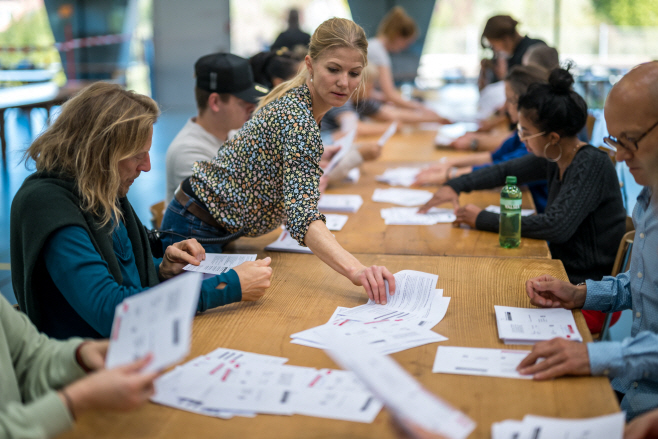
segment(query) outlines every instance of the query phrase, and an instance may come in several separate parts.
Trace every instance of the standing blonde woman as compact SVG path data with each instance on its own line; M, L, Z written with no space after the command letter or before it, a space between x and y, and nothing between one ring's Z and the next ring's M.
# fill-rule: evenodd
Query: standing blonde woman
M132 183L141 173L150 171L149 152L151 145L153 126L159 114L158 106L151 98L124 90L116 84L96 83L86 88L63 106L60 116L27 150L26 157L35 161L37 171L26 179L12 202L10 247L13 286L20 306L42 333L61 339L76 336L99 338L109 336L116 306L125 299L180 273L186 263L197 265L205 258L205 251L196 240L187 240L168 247L162 260L152 256L147 235L126 196ZM271 275L268 261L255 261L240 265L229 272L204 281L198 305L198 311L242 300L255 300L262 295Z
M385 280L389 282L391 294L395 288L393 275L384 267L376 266L366 267L340 246L325 225L325 216L318 212L319 184L322 173L319 163L323 150L319 124L324 114L331 108L343 105L361 84L363 70L367 63L367 41L363 29L350 20L335 18L323 22L313 34L302 71L294 78L274 88L261 102L254 115L232 139L228 141L213 160L195 163L192 177L184 181L166 211L161 228L166 232L164 243L175 242L177 235L215 239L217 244L205 248L221 252L222 245L242 235L252 237L263 235L277 228L285 222L291 234L300 244L308 246L319 258L356 285L363 285L369 297L379 303L386 303Z

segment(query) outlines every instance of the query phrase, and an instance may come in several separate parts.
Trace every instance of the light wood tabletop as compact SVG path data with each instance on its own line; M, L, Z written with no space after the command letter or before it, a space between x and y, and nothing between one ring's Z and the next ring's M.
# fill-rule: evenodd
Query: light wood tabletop
M523 257L534 258L550 258L550 252L546 241L527 238L522 238L521 247L514 249L505 249L500 247L497 233L465 228L456 228L449 224L438 224L431 226L421 226L385 225L379 210L395 206L389 203L372 202L372 195L376 188L389 188L389 185L375 181L375 177L382 174L387 168L402 166L421 166L420 162L399 162L395 163L375 161L363 165L359 182L355 184L342 184L326 191L331 194L358 194L365 200L358 212L347 214L349 219L341 231L332 232L340 244L350 253L469 256ZM275 241L282 231L278 229L270 233L256 238L242 238L226 247L226 251L236 253L252 253L263 250L265 246ZM492 205L499 205L499 189L462 194L459 201L463 204L472 203L482 208ZM523 208L534 208L532 197L528 191L524 191ZM421 189L433 192L437 187L426 187ZM446 204L442 207L452 207Z
M473 258L358 254L358 258L365 264L385 265L393 272L410 269L439 274L438 286L451 301L446 317L433 330L450 339L397 353L391 356L428 389L465 413L477 422L477 427L470 438L489 438L491 423L509 419L522 419L525 414L573 418L590 417L618 412L619 408L608 380L602 377L564 378L543 382L485 377L434 374L431 370L438 345L519 349L530 349L526 346L506 346L498 340L493 305L530 307L523 288L525 279L546 273L567 280L561 261L546 259L493 258ZM290 358L287 364L320 368L336 366L322 350L291 344L290 334L325 323L337 306L353 307L365 303L366 297L362 289L352 285L312 255L292 254L274 254L272 264L274 270L273 285L259 302L230 305L206 312L195 318L191 358L224 347ZM295 415L290 417L262 415L252 418L215 419L149 403L142 408L126 413L103 412L83 415L74 430L62 438L214 438L394 438L395 434L386 411L382 411L371 425ZM575 312L576 323L586 342L591 338L581 313Z
M383 149L378 161L383 162L403 162L412 160L427 164L431 162L436 161L443 157L455 157L471 154L471 151L461 151L452 149L445 147L436 147L434 142L437 132L436 130L428 130L414 129L410 127L405 127L389 139ZM357 143L362 142L377 141L379 136L366 136L357 138Z

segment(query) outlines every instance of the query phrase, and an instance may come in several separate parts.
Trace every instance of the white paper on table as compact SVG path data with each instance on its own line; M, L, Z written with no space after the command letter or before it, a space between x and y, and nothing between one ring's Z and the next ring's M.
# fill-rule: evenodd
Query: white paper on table
M617 439L622 439L624 431L626 417L624 412L614 413L614 414L591 418L581 419L570 419L550 418L531 415L526 415L522 422L523 429L518 439L587 439L594 438Z
M433 195L431 192L423 190L396 188L390 188L386 189L376 188L372 196L372 200L376 202L392 203L404 206L420 206L425 204L431 199Z
M312 251L308 247L304 247L299 244L295 239L291 237L288 230L283 230L281 234L277 239L277 240L270 244L265 247L265 250L270 251L288 252L299 253L303 253L312 254Z
M494 213L500 214L500 206L493 205L489 205L483 210L488 211ZM524 216L530 216L536 213L534 209L521 209L521 215Z
M397 120L390 125L377 142L378 146L383 147L390 138L391 137L395 134L398 125Z
M417 167L400 167L396 168L387 169L382 175L376 177L376 180L394 186L401 186L408 187L412 185L421 169Z
M522 421L510 420L507 420L496 423L493 423L491 429L491 435L492 439L520 439L520 435L522 431Z
M533 344L539 341L548 340L559 337L574 341L583 341L582 337L577 328L572 311L560 308L551 308L547 309L537 308L521 308L501 306L495 306L495 311L499 336L506 344Z
M321 211L328 211L347 212L352 213L357 212L363 203L363 198L359 195L329 194L323 194L318 201L318 209Z
M369 391L352 391L348 392L344 391L305 389L307 390L296 392L292 391L290 397L295 413L303 415L365 423L372 423L384 405Z
M357 340L336 336L328 329L325 338L325 342L330 348L326 353L343 368L353 371L378 399L385 403L398 417L409 421L431 432L443 435L451 439L465 439L474 429L476 424L464 414L449 405L423 388L418 382L393 360L389 357L377 354L370 346L365 346Z
M349 171L345 179L348 182L353 183L357 183L359 180L361 175L360 170L357 166Z
M335 167L352 148L353 144L356 134L357 128L355 127L344 136L334 142L334 146L341 146L340 150L334 155L329 163L324 170L325 174L331 172Z
M403 270L394 274L396 286L395 294L391 296L388 289L388 282L386 282L386 295L387 301L386 305L376 304L372 299L363 305L352 308L344 312L348 318L363 321L371 321L411 317L426 317L430 314L435 293L435 287L439 275L410 270Z
M455 222L456 218L453 209L432 207L427 213L423 214L418 213L418 207L395 207L391 208L381 209L380 213L386 225L434 225L440 223L450 223Z
M197 266L190 264L186 265L183 269L189 271L201 272L209 274L220 275L241 264L248 261L254 261L258 258L256 254L234 254L212 253L206 253L206 259Z
M326 219L326 224L327 228L331 231L340 231L343 227L347 221L349 217L347 215L335 214L324 214Z
M461 123L449 124L440 126L434 141L436 145L446 146L456 139L464 135L468 132L475 131L479 128L476 123L468 122L459 122Z
M187 272L161 283L143 292L126 299L116 307L106 361L106 368L110 369L131 363L150 353L154 356L142 372L151 372L161 370L183 359L190 351L192 321L197 308L202 280L202 273Z
M516 350L494 349L459 347L447 346L438 346L434 364L432 372L439 373L487 376L507 378L532 379L532 375L521 375L516 370L516 366L531 352L526 350Z

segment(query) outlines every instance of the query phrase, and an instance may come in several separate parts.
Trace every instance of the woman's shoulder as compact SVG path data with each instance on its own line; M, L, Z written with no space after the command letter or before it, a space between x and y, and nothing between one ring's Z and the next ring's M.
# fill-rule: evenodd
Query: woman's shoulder
M268 123L297 123L312 119L312 113L310 92L305 84L301 86L291 89L282 96L264 107L257 115L257 117Z

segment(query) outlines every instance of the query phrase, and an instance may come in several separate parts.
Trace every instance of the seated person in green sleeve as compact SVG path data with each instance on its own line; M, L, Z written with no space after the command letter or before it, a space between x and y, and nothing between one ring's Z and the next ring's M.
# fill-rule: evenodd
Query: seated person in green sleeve
M64 105L60 116L27 150L26 157L35 161L37 171L26 179L12 202L10 243L13 286L21 308L41 331L52 337L63 339L75 336L98 338L109 336L116 306L127 297L138 293L180 273L187 263L197 265L205 258L205 251L196 240L190 239L169 246L161 260L152 256L146 231L125 195L139 174L150 170L149 152L152 138L152 127L159 114L157 104L151 99L107 83L97 83L88 87ZM257 300L269 285L271 269L267 260L243 263L229 272L204 280L198 306L199 311L243 300Z
M147 401L154 391L153 382L159 373L140 373L149 360L148 356L132 364L110 370L103 370L108 341L84 341L78 338L62 341L53 340L38 332L25 315L14 310L4 297L0 296L0 425L0 438L15 438L32 439L53 437L72 428L75 418L90 410L110 409L129 410L138 407Z

